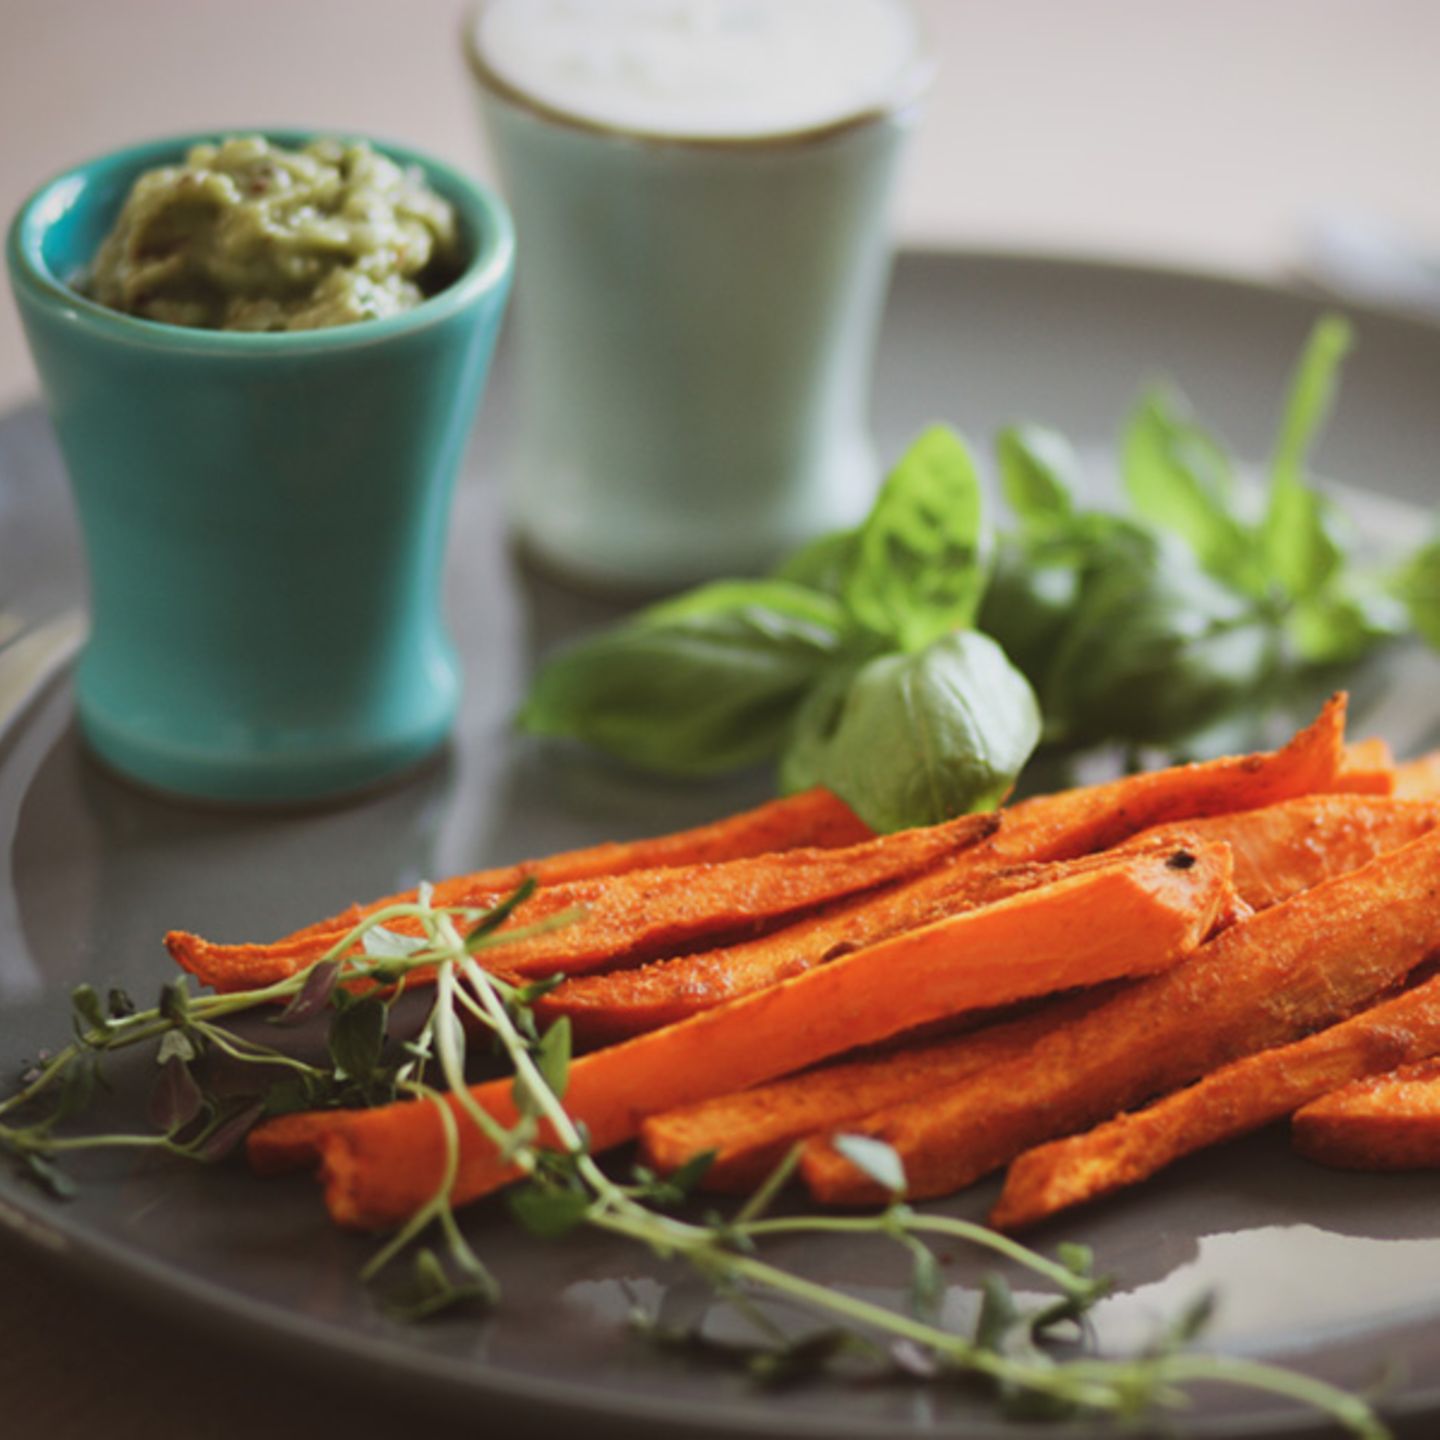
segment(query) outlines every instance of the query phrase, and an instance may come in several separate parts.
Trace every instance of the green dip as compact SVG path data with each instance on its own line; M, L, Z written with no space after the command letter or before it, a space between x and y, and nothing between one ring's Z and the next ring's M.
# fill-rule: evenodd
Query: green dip
M184 163L148 171L135 182L114 228L99 249L84 289L94 300L113 309L167 324L241 331L296 331L347 324L406 312L445 284L460 267L456 220L452 207L426 185L418 170L403 168L363 143L317 140L296 151L278 147L259 137L238 137L191 148Z

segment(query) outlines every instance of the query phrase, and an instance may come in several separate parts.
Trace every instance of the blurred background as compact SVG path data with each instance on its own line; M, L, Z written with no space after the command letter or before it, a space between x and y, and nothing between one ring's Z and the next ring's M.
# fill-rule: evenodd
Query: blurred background
M920 0L916 1L941 62L940 78L902 184L897 221L902 244L1099 255L1274 278L1298 273L1310 262L1318 217L1337 212L1383 222L1440 256L1440 193L1432 163L1440 133L1440 5L1433 0ZM8 216L32 187L67 163L136 139L193 128L281 124L391 136L489 173L457 40L468 0L3 0L0 9L0 209ZM0 304L0 407L36 389L12 306Z

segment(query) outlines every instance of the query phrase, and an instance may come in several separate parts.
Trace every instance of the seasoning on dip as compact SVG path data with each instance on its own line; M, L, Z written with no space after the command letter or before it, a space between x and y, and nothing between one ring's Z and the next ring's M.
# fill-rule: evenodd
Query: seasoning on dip
M97 253L84 289L98 303L143 318L175 325L238 331L297 331L341 325L406 312L442 287L459 265L457 222L451 206L427 186L417 169L403 167L365 145L322 138L292 151L248 135L192 147L183 163L150 170L135 181L115 226Z

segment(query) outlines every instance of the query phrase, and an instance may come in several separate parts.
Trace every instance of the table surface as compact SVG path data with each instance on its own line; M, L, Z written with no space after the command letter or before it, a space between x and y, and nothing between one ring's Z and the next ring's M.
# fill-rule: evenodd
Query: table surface
M896 224L902 243L1110 254L1272 277L1296 266L1306 219L1330 204L1369 209L1440 245L1440 188L1430 182L1440 100L1433 76L1440 7L1426 0L1192 0L1160 6L1141 0L918 0L943 69L902 185ZM6 0L0 14L0 203L8 215L31 187L70 161L145 136L195 128L282 124L390 135L489 174L455 40L467 7L456 0L248 0L244 6L215 0ZM353 1399L322 1384L267 1384L256 1356L220 1352L184 1318L141 1312L7 1244L0 1251L0 1413L56 1440L104 1432L116 1440L267 1434L268 1440L308 1439L326 1421L360 1439L415 1425L415 1396ZM12 306L0 304L0 408L32 395L36 385Z

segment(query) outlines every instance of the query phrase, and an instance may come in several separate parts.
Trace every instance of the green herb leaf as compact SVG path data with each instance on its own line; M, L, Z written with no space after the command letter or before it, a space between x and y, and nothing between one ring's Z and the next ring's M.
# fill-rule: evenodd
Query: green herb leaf
M387 1005L377 996L366 996L336 1011L331 1021L327 1044L330 1057L340 1077L364 1084L372 1079L379 1065L385 1040L387 1023Z
M773 573L773 578L790 582L838 599L842 596L847 578L854 567L859 548L859 529L846 529L823 535L791 554Z
M1073 495L1078 487L1079 463L1069 442L1057 432L1037 425L1008 426L999 433L996 443L1002 492L1026 532L1038 538L1066 528L1074 513Z
M901 1157L890 1145L873 1137L856 1134L841 1134L834 1136L831 1143L836 1150L874 1182L895 1197L903 1196L907 1188L907 1182Z
M884 832L936 823L976 809L992 807L1004 799L1040 737L1040 714L1032 689L995 642L977 631L947 635L918 654L881 656L848 675L838 674L817 689L801 709L782 766L782 784L789 792L821 784L842 797L871 828Z
M1122 465L1125 488L1137 513L1180 536L1190 545L1201 565L1210 573L1228 581L1247 594L1264 595L1268 583L1257 556L1251 532L1233 510L1234 490L1230 459L1222 447L1186 413L1181 399L1168 391L1157 389L1146 392L1133 412L1123 434Z
M536 1064L545 1082L556 1097L563 1099L568 1083L569 1068L572 1052L571 1024L569 1016L563 1015L546 1029L539 1042L535 1055Z
M511 1213L531 1234L543 1239L559 1238L571 1232L584 1221L591 1203L590 1198L581 1191L549 1189L534 1185L526 1185L510 1190L507 1199Z
M162 1036L156 1055L156 1063L162 1066L172 1059L177 1059L184 1063L188 1063L197 1057L198 1051L196 1044L183 1030L170 1030Z
M161 1017L173 1024L180 1025L188 1024L190 1017L190 994L185 977L178 977L165 983L161 989L158 1009Z
M487 911L469 931L466 936L466 950L473 954L483 947L486 941L533 895L538 883L534 875L527 875L508 896ZM535 984L553 988L553 978ZM547 993L542 989L535 993Z
M271 1023L282 1026L297 1025L328 1009L341 971L341 961L333 960L319 962L311 966L304 979L300 988L281 1012L271 1018Z
M373 925L366 929L361 938L361 946L364 956L375 959L404 959L424 949L428 943L425 937L400 934L380 925Z
M90 984L81 984L71 991L71 1002L78 1034L85 1035L88 1031L103 1035L110 1029L110 1020L96 990Z
M1117 531L1110 544L1095 554L1070 620L1040 687L1052 736L1076 746L1117 739L1139 744L1171 744L1210 725L1238 706L1254 706L1279 663L1278 631L1256 604L1203 572L1187 549L1131 531Z
M150 1122L155 1129L165 1134L174 1134L192 1123L204 1109L203 1095L186 1063L177 1055L172 1055L162 1066L151 1096L149 1111Z
M649 769L677 775L708 775L763 761L779 752L795 705L847 644L848 622L843 608L833 599L785 581L723 582L647 611L634 622L600 634L556 655L541 668L517 723L532 734L573 737Z
M1327 500L1305 483L1306 456L1331 410L1343 360L1353 339L1350 325L1338 316L1327 316L1314 327L1293 377L1272 456L1269 506L1261 532L1266 566L1291 597L1302 600L1317 594L1343 564L1344 556Z
M997 1354L1005 1353L1009 1336L1021 1321L1021 1312L1007 1283L1000 1277L992 1273L983 1277L980 1285L982 1298L974 1334L974 1343L978 1349Z
M973 623L985 588L987 549L979 478L965 445L953 431L937 426L920 435L890 474L869 516L859 530L854 564L843 584L843 598L850 613L868 630L908 652L921 650L939 637Z
M1403 567L1395 583L1396 594L1406 607L1414 627L1431 646L1440 649L1440 539L1424 545Z

